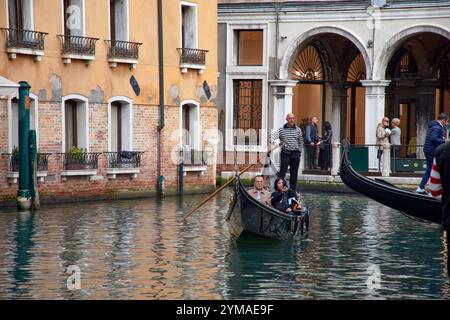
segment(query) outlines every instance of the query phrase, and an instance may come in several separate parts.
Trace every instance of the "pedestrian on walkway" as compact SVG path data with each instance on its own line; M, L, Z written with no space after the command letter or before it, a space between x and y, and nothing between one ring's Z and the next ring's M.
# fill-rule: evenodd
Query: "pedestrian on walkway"
M389 137L391 133L391 131L389 127L389 118L385 116L382 120L382 122L378 124L376 132L376 142L378 150L377 151L377 155L379 171L381 172L381 164L383 152L383 145L387 143L389 143Z
M303 137L301 129L295 124L295 118L294 114L290 113L286 116L286 124L273 133L271 137L271 143L275 144L277 143L281 146L280 165L280 170L278 173L278 177L285 179L285 177L289 166L290 171L289 188L295 191L297 183L298 172L300 161L301 151L303 147Z
M401 130L399 126L400 124L400 119L396 118L393 118L391 122L391 128L390 141L393 148L392 147L393 152L392 156L395 158L399 158L400 157L401 143Z
M426 158L426 165L427 167L420 184L416 191L418 193L425 194L429 193L424 189L429 180L433 162L433 160L436 155L436 148L447 140L447 128L449 117L446 113L441 113L436 121L435 119L429 123L427 133L423 150Z
M305 145L307 156L307 161L308 169L317 169L317 151L318 153L317 147L319 144L319 138L317 125L318 119L315 115L310 118L309 124L306 126L305 141Z
M332 148L331 144L332 140L332 136L333 136L331 124L329 121L325 121L324 124L323 133L322 137L320 141L319 150L319 165L322 171L323 170L331 170L332 162Z

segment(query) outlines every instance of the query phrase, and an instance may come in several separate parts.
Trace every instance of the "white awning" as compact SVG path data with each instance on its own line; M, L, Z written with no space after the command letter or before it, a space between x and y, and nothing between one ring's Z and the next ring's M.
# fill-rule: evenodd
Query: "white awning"
M17 96L19 86L20 85L16 83L1 76L0 77L0 97L3 96Z

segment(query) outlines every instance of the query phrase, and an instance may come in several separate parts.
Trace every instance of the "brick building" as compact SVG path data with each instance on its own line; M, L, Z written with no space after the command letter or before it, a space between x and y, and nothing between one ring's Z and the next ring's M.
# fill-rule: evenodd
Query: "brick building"
M215 186L215 156L211 152L212 146L203 133L217 128L217 114L215 104L217 88L217 1L205 0L181 1L133 0L0 0L0 75L15 82L26 81L31 85L30 128L37 130L39 157L38 165L39 189L42 198L74 198L148 194L156 193L159 186L167 193L177 192L179 185L178 150L184 150L184 188L185 192L204 191ZM0 102L0 200L16 199L17 187L18 105L16 97L2 96ZM163 53L161 62L159 43L160 35L163 42ZM161 21L157 13L161 4Z

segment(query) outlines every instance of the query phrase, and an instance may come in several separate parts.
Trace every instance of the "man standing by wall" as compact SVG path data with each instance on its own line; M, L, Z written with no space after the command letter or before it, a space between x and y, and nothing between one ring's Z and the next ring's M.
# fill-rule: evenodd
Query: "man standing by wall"
M447 268L448 276L450 277L450 251L449 247L450 243L450 143L446 143L439 146L436 150L436 157L433 163L431 174L430 185L431 195L438 199L442 199L443 218L442 222L442 226L446 233L447 239Z
M301 129L295 124L295 118L294 114L290 113L286 117L287 123L272 134L271 138L271 142L276 143L278 139L281 149L280 170L277 177L285 178L289 166L290 169L290 177L289 181L290 189L296 190L298 171L300 161L301 151L303 147L303 138Z
M430 177L430 173L432 168L433 160L436 155L436 149L439 145L443 144L446 140L447 132L447 128L449 117L446 113L441 113L437 120L432 120L429 124L424 146L424 155L425 153L427 167L420 184L416 191L418 193L424 194L428 194L425 187Z
M316 116L312 116L309 123L306 128L305 141L306 145L308 169L317 169L317 146L319 142L318 130L317 125L318 119Z

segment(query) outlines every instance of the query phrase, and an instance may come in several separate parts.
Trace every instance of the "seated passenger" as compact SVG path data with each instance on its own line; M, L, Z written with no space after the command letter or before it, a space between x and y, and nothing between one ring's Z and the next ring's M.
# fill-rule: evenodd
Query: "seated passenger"
M299 208L295 208L298 203L296 192L288 188L286 181L282 178L278 178L275 180L274 187L275 191L271 194L271 202L272 206L281 211L288 213L292 212L297 210Z
M266 205L270 205L270 192L265 189L264 188L264 181L262 176L260 175L259 175L255 177L254 182L254 187L248 190L248 192L252 197Z

